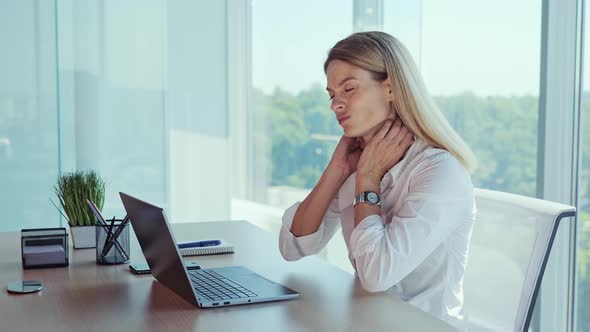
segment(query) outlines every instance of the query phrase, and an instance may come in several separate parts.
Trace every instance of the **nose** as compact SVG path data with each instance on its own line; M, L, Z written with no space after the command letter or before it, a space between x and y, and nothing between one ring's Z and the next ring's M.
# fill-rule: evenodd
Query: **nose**
M341 113L344 109L345 104L341 98L337 98L335 97L332 101L331 105L331 109L336 113Z

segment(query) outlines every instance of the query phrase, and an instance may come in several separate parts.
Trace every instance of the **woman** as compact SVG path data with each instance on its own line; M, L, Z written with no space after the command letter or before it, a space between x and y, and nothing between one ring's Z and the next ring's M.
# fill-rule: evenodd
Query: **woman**
M408 51L397 39L383 32L364 32L354 34L339 42L330 51L324 65L332 109L344 132L327 167L316 185L304 201L295 204L284 212L279 246L283 257L290 261L318 253L341 226L351 262L364 289L370 292L390 291L423 310L456 325L463 319L463 299L462 286L475 212L474 195L469 173L475 168L475 159L471 151L434 104Z

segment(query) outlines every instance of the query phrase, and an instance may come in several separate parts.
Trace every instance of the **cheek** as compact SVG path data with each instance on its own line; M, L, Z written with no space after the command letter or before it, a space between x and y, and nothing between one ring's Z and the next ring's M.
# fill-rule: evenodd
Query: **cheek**
M357 93L349 98L349 105L351 110L353 114L357 115L361 115L365 120L371 120L382 121L389 115L390 111L389 103L386 102L381 99L382 97L376 94L369 94Z

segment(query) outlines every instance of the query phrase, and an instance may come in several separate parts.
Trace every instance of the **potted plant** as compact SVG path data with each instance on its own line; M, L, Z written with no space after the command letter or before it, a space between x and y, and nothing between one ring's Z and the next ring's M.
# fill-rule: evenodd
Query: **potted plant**
M75 171L77 172L65 173L58 178L57 183L54 187L54 191L60 203L63 212L56 206L60 212L68 222L73 243L75 249L88 248L96 248L95 224L96 218L87 204L87 199L95 203L99 210L103 209L105 194L105 181L99 177L95 171Z

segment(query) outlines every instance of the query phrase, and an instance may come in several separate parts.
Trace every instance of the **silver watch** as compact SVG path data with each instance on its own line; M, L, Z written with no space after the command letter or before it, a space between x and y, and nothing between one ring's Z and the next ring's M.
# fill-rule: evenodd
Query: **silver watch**
M354 207L358 204L362 202L365 202L371 205L376 206L380 206L380 196L378 193L371 191L365 191L354 197L353 206Z

